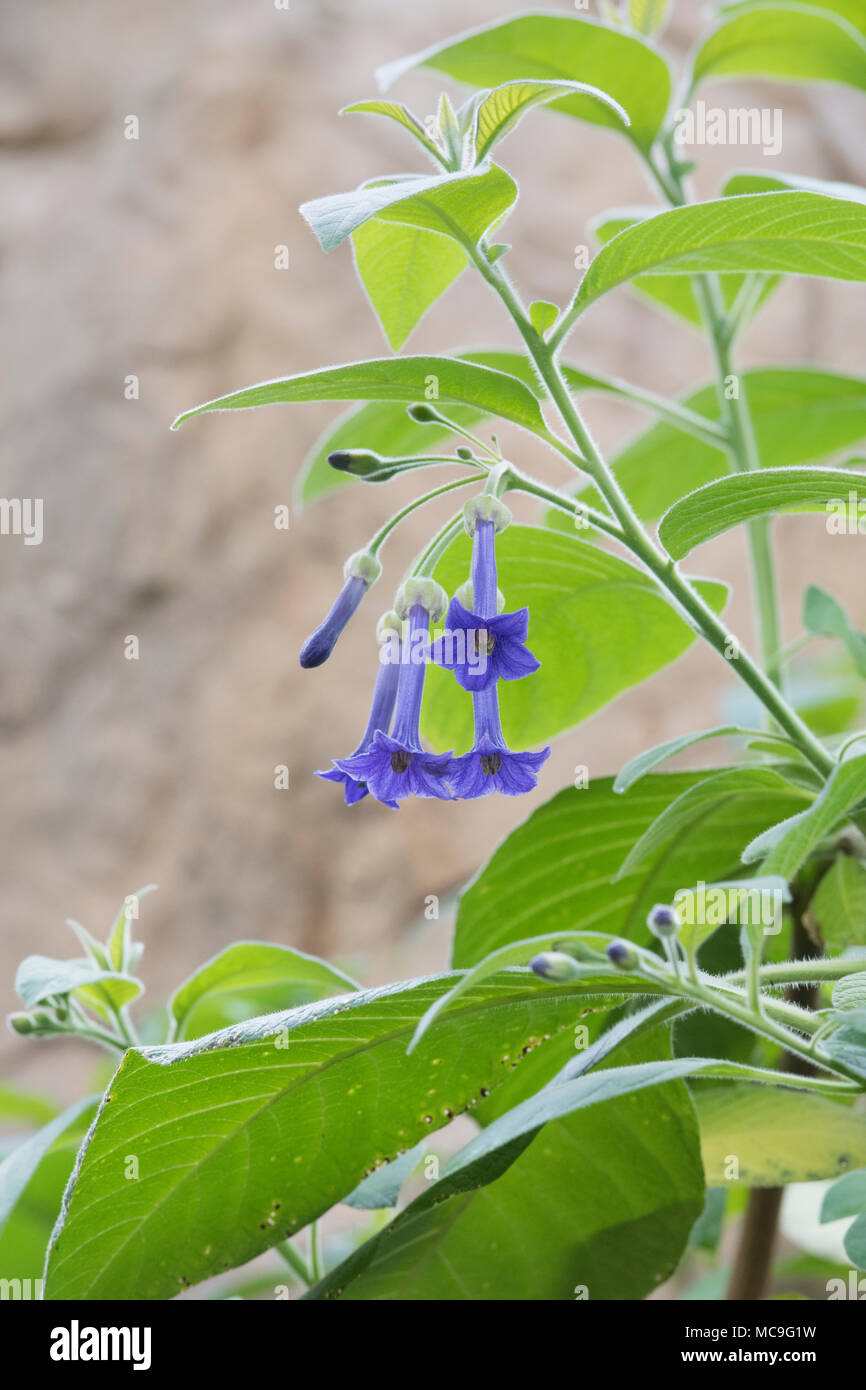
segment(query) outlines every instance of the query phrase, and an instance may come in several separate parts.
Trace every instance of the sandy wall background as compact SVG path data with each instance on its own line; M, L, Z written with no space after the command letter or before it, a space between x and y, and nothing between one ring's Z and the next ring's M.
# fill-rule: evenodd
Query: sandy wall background
M726 679L714 655L696 651L557 743L538 795L518 803L410 804L396 814L367 802L351 814L312 771L355 746L369 703L370 625L387 599L384 583L325 668L301 673L296 652L336 591L344 558L412 488L345 492L276 532L272 509L288 501L301 459L336 410L310 406L204 418L171 435L167 425L181 408L260 379L387 351L354 275L347 247L326 260L295 210L301 201L413 163L411 145L385 122L336 116L340 106L373 94L377 64L510 11L498 1L292 0L289 13L264 0L151 0L144 6L105 0L4 0L1 108L2 494L45 498L45 543L0 539L0 882L0 989L4 1010L15 1006L10 977L23 953L74 954L67 915L103 933L126 893L154 880L161 890L142 902L143 974L157 998L199 962L239 936L286 942L348 962L370 982L440 965L447 958L448 921L417 926L425 894L452 892L530 808L569 780L577 762L601 776L652 741L718 721ZM509 226L510 266L527 298L565 299L574 283L572 256L588 218L608 206L647 202L650 193L625 144L576 122L533 115L502 151L523 195ZM695 337L619 291L590 315L570 354L582 364L670 392L709 378L709 356ZM863 371L863 294L846 286L790 283L764 313L744 348L747 362L821 363ZM863 182L862 99L836 88L715 86L717 103L784 105L784 150L772 167ZM785 519L777 532L789 636L795 629L803 583L822 581L866 624L861 541L831 539L810 519ZM467 278L438 304L409 343L411 352L512 343L497 307ZM92 1066L90 1052L2 1037L0 1071L65 1096ZM738 534L705 548L700 568L737 585L730 622L746 631L744 542ZM587 411L603 443L613 448L644 424L633 410L591 399ZM761 165L761 152L709 149L700 186L710 196L724 168ZM422 114L433 109L440 82L430 73L407 77L397 92ZM702 6L680 1L669 38L681 55L700 31ZM419 528L391 547L393 579L425 536ZM291 790L274 791L273 767L290 766ZM274 270L274 245L289 246L290 270ZM139 637L140 660L124 659L124 638ZM127 375L140 377L140 399L124 399ZM124 119L139 117L140 139L124 139Z

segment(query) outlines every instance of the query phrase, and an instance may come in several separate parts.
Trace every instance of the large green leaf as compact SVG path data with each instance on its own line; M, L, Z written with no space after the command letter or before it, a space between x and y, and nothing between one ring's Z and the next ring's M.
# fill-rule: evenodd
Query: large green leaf
M740 381L751 410L760 460L764 468L793 466L822 459L857 443L866 436L866 381L859 378L801 368L763 368L744 373ZM729 473L724 452L662 422L643 432L615 457L611 466L642 520L654 520L693 489ZM715 421L720 417L716 388L708 386L684 399L685 406ZM596 500L595 490L587 487L579 494L587 503Z
M317 401L397 401L409 404L429 398L442 405L463 405L509 420L532 431L543 430L544 424L536 395L522 382L486 367L449 357L411 356L375 360L330 367L316 371L259 383L194 407L178 416L171 427L176 428L189 418L208 411L251 408L276 403L297 403Z
M849 281L866 280L866 207L862 202L827 197L810 191L781 191L721 199L674 208L635 224L612 239L597 253L580 285L576 303L583 309L616 287L640 275L756 271L829 277Z
M430 176L410 175L391 180L368 183L353 191L326 196L303 204L300 211L316 235L324 252L330 252L371 218L375 218L423 229L454 238L463 245L476 244L489 229L501 220L517 196L516 183L497 165L481 165L475 170Z
M759 807L765 822L779 819L779 808L798 798L797 790L781 775L770 767L757 766L726 769L716 772L691 786L667 806L630 849L623 862L620 874L626 876L657 855L660 850L686 828L700 820L715 807L732 802L742 807L750 804ZM799 801L808 800L808 794L804 792L799 794ZM779 869L766 868L765 873L782 873Z
M863 0L808 0L808 9L826 11L845 20L866 36L866 9L863 4ZM732 0L722 6L723 14L728 17L758 9L788 7L792 5L796 9L804 8L800 0ZM784 14L780 17L784 22Z
M704 1188L693 1113L683 1084L675 1083L613 1099L595 1109L589 1120L577 1112L546 1126L525 1151L491 1183L449 1196L434 1205L424 1198L395 1219L393 1225L307 1297L336 1296L349 1300L450 1301L510 1301L573 1300L580 1286L590 1299L641 1299L674 1270L703 1201ZM629 1061L660 1055L658 1038L651 1045L631 1046Z
M662 57L642 40L584 17L542 14L526 14L465 33L452 40L384 66L378 74L383 89L416 66L429 66L473 87L486 87L523 79L580 80L608 93L627 110L631 123L627 133L643 149L650 148L666 115L671 86L670 73ZM594 98L573 94L551 104L552 108L588 122L622 130L621 117Z
M504 732L512 748L524 750L569 728L680 656L694 640L694 635L660 594L652 580L630 564L592 545L547 530L513 525L497 540L498 581L509 610L530 606L529 646L543 665L530 679L499 684ZM422 728L435 746L465 751L472 743L472 702L447 670L431 668L425 698ZM452 545L436 569L436 578L453 594L470 574L471 541L463 534ZM700 581L699 589L718 612L724 605L726 590L718 584Z
M356 230L352 238L357 270L391 347L398 352L426 312L465 269L468 255L458 243L437 233L419 228L372 218Z
M597 931L647 940L646 915L655 902L671 902L676 892L699 882L736 877L743 840L766 824L766 814L756 801L726 801L710 807L706 816L682 827L676 838L645 869L614 881L624 855L669 804L706 777L706 773L649 774L625 796L614 793L611 778L593 778L585 789L566 789L535 811L503 843L460 898L452 963L458 968L472 967L495 949L542 932ZM802 804L793 789L782 814Z
M730 475L706 484L677 502L662 518L659 528L659 538L673 559L682 559L696 547L735 526L759 517L789 512L826 512L827 504L835 501L847 508L850 492L858 499L866 499L866 477L850 470L799 466L756 470L747 474Z
M404 407L386 402L374 402L348 411L319 438L302 466L296 485L295 503L301 507L348 483L358 483L350 474L331 468L327 461L329 453L351 448L366 448L387 457L402 457L419 453L422 449L434 452L452 436L448 429L437 425L425 425L422 432L407 416ZM478 364L515 377L543 401L547 393L527 355L514 351L490 349L457 354L457 360ZM616 395L632 404L656 411L663 404L617 378L603 376L563 363L563 375L572 392L595 390ZM448 415L463 428L472 428L486 418L486 413L476 409L450 406ZM566 521L566 528L573 533L573 524Z
M834 769L823 790L807 809L781 823L752 841L747 852L749 861L763 859L762 872L766 874L778 874L789 880L808 856L833 829L840 825L860 801L866 800L866 754L861 740L851 746Z
M14 1148L0 1164L0 1231L11 1215L20 1197L43 1158L52 1146L79 1118L86 1110L92 1110L97 1098L89 1096L75 1103L62 1113L56 1116L34 1134Z
M98 1104L98 1097L91 1097L76 1104L56 1120L52 1131L42 1130L10 1153L0 1167L0 1274L6 1279L35 1280L42 1278L46 1247L59 1212L64 1189L68 1181L78 1149Z
M850 201L866 201L866 189L853 184L837 181L828 181L796 174L778 173L769 174L763 171L738 171L731 175L725 183L722 192L727 196L786 190L805 190Z
M243 1263L309 1223L353 1190L374 1167L402 1153L501 1084L525 1051L572 1024L579 996L571 985L547 985L530 974L504 975L486 981L439 1020L437 1031L408 1057L405 1050L423 1011L454 982L454 975L394 985L267 1016L187 1044L128 1051L111 1083L75 1175L49 1255L46 1292L48 1299L164 1299L212 1274ZM131 1181L124 1172L128 1155L138 1158L139 1177Z
M799 5L788 1L779 5L770 4L731 17L707 39L696 55L694 67L694 85L709 78L732 76L755 76L789 80L827 81L845 84L866 91L866 38L838 12L821 13L809 4Z
M734 1154L739 1164L738 1178L732 1180L747 1186L777 1186L836 1177L847 1169L866 1162L866 1116L820 1096L738 1084L694 1090L700 1126L703 1159L708 1185L726 1186L732 1181L727 1165Z
M540 1091L496 1119L445 1164L440 1178L377 1236L326 1277L307 1297L328 1298L360 1296L370 1299L394 1297L393 1280L402 1289L401 1279L412 1278L406 1251L411 1246L411 1263L426 1255L434 1257L444 1234L447 1252L446 1203L453 1203L449 1213L456 1226L472 1192L495 1183L513 1164L522 1163L526 1144L536 1138L525 1157L529 1159L536 1144L544 1142L546 1131L535 1137L541 1127L603 1102L612 1102L652 1087L652 1098L659 1096L658 1086L691 1076L726 1077L773 1083L779 1074L707 1058L681 1058L670 1060L636 1063L582 1075L577 1063ZM590 1284L589 1298L613 1298L612 1283L615 1271L622 1280L625 1257L618 1252L611 1267L587 1260L588 1278L581 1279L579 1265L575 1284ZM479 1270L478 1249L474 1258L458 1246L462 1258L472 1260L471 1269ZM509 1211L521 1201L509 1192ZM566 1201L567 1190L558 1192L560 1202ZM651 1162L650 1154L644 1154L643 1162ZM568 1296L558 1291L550 1297ZM640 1184L636 1173L631 1181Z
M341 994L357 989L356 981L322 960L294 949L271 943L244 941L234 943L195 971L173 994L168 1006L177 1038L196 1037L258 1014L292 1008L335 994Z
M691 278L677 274L652 274L635 278L629 286L638 296L662 307L700 331L704 333L704 319ZM657 207L605 213L589 224L600 245L604 245L620 232L657 213ZM719 277L724 301L727 307L731 308L747 277L742 274L724 274ZM780 277L767 276L761 292L756 298L751 310L751 317L770 295L780 282ZM739 191L757 191L749 188Z

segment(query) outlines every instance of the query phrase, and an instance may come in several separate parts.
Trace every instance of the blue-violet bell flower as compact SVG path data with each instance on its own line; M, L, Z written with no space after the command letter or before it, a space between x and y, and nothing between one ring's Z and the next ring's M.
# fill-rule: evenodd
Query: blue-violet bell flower
M335 767L363 784L375 798L389 806L410 795L451 799L445 775L453 760L453 753L435 754L423 750L419 730L421 706L429 649L429 625L442 619L448 596L435 581L428 579L410 579L401 587L395 605L398 616L408 620L408 632L402 643L393 730L390 735L382 730L375 732L367 751L336 761Z
M452 760L448 773L453 797L466 799L481 797L497 792L513 796L527 792L537 787L537 774L550 753L549 746L537 752L513 752L506 744L500 721L497 679L492 679L490 683L472 692L475 726L473 747L465 754ZM503 529L510 521L510 512L497 498L485 495L468 503L464 511L467 529L473 537L473 614L484 624L496 616L498 596L495 556L492 549L494 531Z
M377 626L377 639L380 645L379 664L368 721L357 748L350 757L354 758L369 751L376 732L388 733L394 711L400 667L400 620L393 611L383 615ZM366 782L347 772L336 761L330 770L317 772L317 776L344 786L345 802L351 807L369 794ZM390 802L392 806L396 808L396 802Z
M484 495L470 504L471 523L474 527L471 582L474 595L472 611L463 605L459 594L452 599L447 614L444 633L432 643L432 660L451 671L461 686L471 692L485 690L499 680L517 680L536 672L541 664L526 647L530 611L526 607L511 613L499 613L494 537L510 520L510 512L497 498Z
M344 568L344 584L326 618L307 639L300 652L300 664L304 669L319 666L329 658L340 635L354 614L366 592L378 578L381 572L381 564L375 555L368 551L360 551L349 557Z

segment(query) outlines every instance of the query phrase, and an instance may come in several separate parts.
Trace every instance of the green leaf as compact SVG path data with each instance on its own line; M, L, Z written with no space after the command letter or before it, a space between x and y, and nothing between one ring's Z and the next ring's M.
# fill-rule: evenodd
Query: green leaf
M345 1198L343 1204L359 1210L379 1210L396 1207L404 1184L423 1158L427 1147L426 1140L421 1140L415 1147L392 1161L379 1167L360 1183L353 1193Z
M582 1075L567 1068L553 1083L492 1122L444 1165L441 1177L380 1233L304 1297L311 1298L353 1297L353 1290L366 1299L391 1296L392 1280L412 1276L404 1252L412 1246L411 1266L428 1252L434 1256L441 1237L443 1209L447 1201L455 1227L473 1191L487 1187L532 1156L536 1144L544 1147L546 1131L524 1152L541 1127L585 1109L690 1076L731 1077L776 1083L781 1074L705 1058L683 1058L639 1063ZM579 1266L575 1283L590 1283L589 1297L614 1298L612 1276L624 1278L629 1261L618 1251L610 1271L587 1262L597 1281L594 1295L591 1278L580 1280ZM582 1185L562 1179L556 1183L556 1197L561 1209L571 1190ZM610 1132L602 1172L624 1145L611 1143ZM569 1133L592 1134L597 1123L604 1128L604 1116L593 1115L592 1124ZM536 1185L522 1184L523 1202L532 1207ZM631 1169L631 1183L642 1188L640 1162ZM698 1201L690 1210L692 1223L703 1207L703 1187ZM520 1199L510 1199L507 1212L520 1211ZM546 1293L540 1297L569 1297L564 1292ZM643 1134L654 1131L651 1118ZM653 1088L652 1100L664 1094ZM681 1130L673 1144L684 1142ZM489 1249L484 1252L489 1267ZM637 1247L644 1253L642 1240Z
M71 1108L78 1112L45 1148L45 1133L34 1136L32 1147L10 1154L2 1170L4 1176L0 1181L0 1201L5 1213L0 1234L0 1269L4 1278L41 1281L48 1242L60 1209L64 1189L69 1178L78 1149L95 1111L98 1098L93 1097ZM32 1297L41 1298L40 1285L33 1286Z
M796 368L762 368L742 374L741 383L752 413L759 456L764 468L792 466L824 458L859 442L866 434L866 381L853 377ZM611 463L617 477L641 519L653 521L685 495L705 483L728 474L728 464L723 452L664 423L655 425L637 437ZM708 386L684 399L685 406L715 421L721 417L715 388ZM598 496L590 487L577 494L589 504Z
M670 0L629 0L629 10L631 22L637 31L645 35L651 36L661 29L665 22L668 13Z
M632 785L660 764L700 742L721 737L748 737L756 732L736 725L723 725L706 730L678 736L637 755L622 768L614 783L614 791L620 793L627 791ZM791 745L787 739L780 737L777 742L790 751Z
M258 1014L296 1007L334 994L357 990L358 986L350 977L322 960L294 949L270 943L244 941L233 943L194 972L176 991L169 1002L169 1015L174 1019L176 1038L196 1037Z
M536 331L541 337L545 337L548 332L556 322L559 316L558 306L548 301L540 300L532 303L529 310L531 322Z
M824 10L845 20L866 36L866 13L861 0L808 0L807 8L811 11ZM792 7L800 11L804 5L798 0L732 0L721 7L725 17L732 17L739 14L759 9L765 10L769 7L778 8L783 5L785 9Z
M497 142L513 129L527 111L533 107L560 98L578 95L600 103L616 116L622 127L628 128L629 117L621 105L605 92L582 82L564 81L533 81L519 80L505 83L482 95L477 106L475 126L476 160L483 160Z
M820 1217L821 1222L825 1223L859 1215L866 1211L866 1166L842 1175L824 1195Z
M452 964L458 968L471 967L498 948L520 941L543 926L550 935L576 930L601 932L647 941L646 915L656 902L671 902L677 890L697 883L736 876L743 840L766 823L766 815L757 800L730 800L709 808L706 817L683 826L676 838L644 871L613 881L625 852L674 800L705 779L706 773L649 774L625 797L614 793L612 778L593 778L587 788L564 790L538 809L505 840L460 898ZM793 810L802 802L792 789L783 811Z
M852 628L844 610L837 600L816 585L809 585L804 596L803 620L805 629L814 635L839 639L843 643L850 655L859 675L866 677L866 636ZM866 493L866 480L861 480L865 497Z
M71 993L100 1008L121 1006L136 997L142 990L141 982L133 977L102 970L93 962L87 959L57 960L36 955L24 958L16 974L15 989L28 1008L53 998Z
M850 946L866 946L866 867L855 858L844 854L839 856L821 880L809 906L808 913L810 924L817 929L830 955L838 955Z
M715 31L697 52L694 67L694 86L707 79L729 76L756 76L786 80L835 82L866 90L866 38L839 14L818 12L811 6L786 3L736 15Z
M666 114L671 90L670 73L662 57L641 39L613 30L589 18L529 13L465 33L452 40L384 66L377 75L383 91L404 74L417 66L429 66L473 87L490 87L505 83L535 79L572 81L578 72L582 81L610 95L626 109L632 122L627 132L640 149L648 150L658 134ZM593 97L572 94L550 104L553 109L589 122L622 131L622 117Z
M461 274L467 263L467 253L458 243L434 232L372 218L356 230L352 238L357 270L391 347L398 352L427 311Z
M859 281L866 279L866 205L804 191L783 191L723 199L670 209L626 229L598 251L580 285L576 301L582 310L606 293L639 275L664 273L691 274L703 272L778 272Z
M694 1118L685 1088L676 1082L642 1094L615 1098L595 1109L589 1125L576 1113L546 1126L522 1153L488 1184L454 1192L445 1180L436 1184L306 1298L337 1297L350 1300L451 1301L573 1301L577 1287L584 1286L590 1299L640 1299L674 1270L703 1201L703 1183ZM631 1056L647 1055L645 1046Z
M51 1120L33 1135L13 1149L0 1165L0 1231L4 1227L25 1188L45 1155L54 1143L86 1110L94 1107L97 1097L89 1096L78 1101Z
M351 104L340 111L339 115L354 114L369 114L378 115L391 119L408 131L414 138L433 158L437 165L441 168L441 156L434 142L428 135L424 127L405 105L380 99L374 99Z
M765 822L773 818L779 804L789 805L792 798L806 799L806 794L800 792L770 767L742 767L722 770L689 787L674 801L667 806L632 847L623 862L618 878L632 873L651 856L655 854L679 832L713 809L730 802L760 805ZM783 872L765 867L765 873Z
M687 276L653 274L639 277L630 282L629 289L642 298L662 307L701 332L705 332L703 315L695 293L693 283ZM657 214L658 208L645 208L605 214L589 223L599 243L604 245L620 232L640 221ZM719 277L726 308L731 308L747 277L742 274L724 274ZM768 277L751 310L752 317L780 283L780 277Z
M866 201L866 189L846 182L823 180L802 175L785 173L769 174L762 171L739 171L729 177L722 190L725 196L736 196L755 193L785 190L805 190L851 201Z
M821 1096L737 1084L708 1088L696 1088L694 1097L700 1125L703 1162L708 1184L728 1187L732 1182L751 1187L773 1187L832 1178L854 1165L866 1163L866 1116ZM729 1167L731 1154L738 1159L738 1175L732 1179Z
M46 1298L164 1299L212 1274L241 1264L298 1231L353 1191L374 1166L395 1157L473 1105L483 1089L496 1091L527 1048L573 1024L576 997L570 985L549 985L531 976L498 976L466 996L440 1022L436 1033L407 1058L406 1049L421 1013L455 981L453 975L383 987L261 1018L190 1043L128 1051L109 1087L64 1204L64 1216L48 1254ZM130 1153L139 1157L139 1180L126 1180L123 1158Z
M668 604L648 576L626 562L595 547L544 529L511 525L497 541L498 580L510 611L529 604L531 613L529 648L543 664L532 680L503 683L500 688L503 727L511 748L523 750L566 730L680 656L693 642L695 636ZM472 704L449 672L433 667L427 677L422 728L435 746L463 751L472 744ZM453 543L436 569L436 579L453 594L469 575L471 543L464 534ZM727 597L724 586L699 580L698 587L717 612Z
M360 447L392 457L403 457L419 452L422 442L428 451L448 440L452 433L446 428L426 425L422 436L401 406L381 401L351 409L320 437L302 466L295 488L295 505L300 508L353 480L329 466L329 453ZM491 368L517 378L542 401L547 394L528 358L518 351L482 350L457 355L456 359ZM631 402L655 409L654 404L635 395L635 389L620 381L564 364L563 373L571 391L595 390L611 393ZM458 425L471 429L486 418L486 412L451 406L448 413ZM573 535L574 526L566 521L566 528ZM676 429L674 437L679 439L680 431Z
M511 421L537 433L545 429L537 398L524 383L490 368L448 357L412 356L401 358L387 358L324 368L318 371L263 382L204 403L177 416L172 429L192 417L208 411L251 408L276 403L353 400L398 401L410 404L427 398L440 405L464 405Z
M779 874L789 880L812 851L851 811L866 795L866 756L860 742L847 750L841 762L836 765L822 792L807 809L761 835L750 843L744 857L750 862L765 857L761 872L768 874Z
M314 232L324 252L330 252L372 217L422 229L456 239L463 246L477 243L491 227L499 223L517 198L517 186L507 173L497 166L484 164L470 171L428 176L407 175L394 180L368 183L353 191L326 196L303 204L299 210Z
M849 493L866 500L866 477L850 470L800 466L758 470L745 474L729 475L706 484L677 502L662 518L659 528L659 538L673 559L682 559L699 545L738 525L762 516L791 512L828 512L828 504L835 503L844 510L849 506Z

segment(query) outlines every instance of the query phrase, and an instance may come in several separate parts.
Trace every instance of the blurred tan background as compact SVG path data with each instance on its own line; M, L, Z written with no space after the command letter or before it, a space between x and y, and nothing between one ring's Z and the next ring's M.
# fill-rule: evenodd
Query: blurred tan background
M450 920L418 925L425 895L451 893L530 808L570 781L576 762L602 776L648 743L717 721L725 676L715 656L698 650L557 743L536 797L465 804L409 803L397 814L367 802L352 811L312 771L353 748L368 711L372 626L405 562L445 513L430 516L386 551L391 569L324 668L302 673L296 652L337 591L343 561L413 486L348 490L275 531L273 507L290 501L298 466L335 408L310 406L206 417L171 435L169 421L190 405L257 380L388 351L354 275L347 246L326 260L296 210L301 201L394 170L421 168L404 134L384 122L335 114L342 105L374 94L377 64L512 11L499 0L293 0L287 13L268 0L4 1L0 109L3 495L45 498L45 543L0 539L0 738L2 745L0 977L4 1010L15 1006L11 975L23 953L76 954L67 915L103 935L125 895L153 880L161 891L142 902L143 973L153 1000L233 938L254 937L295 945L343 961L371 982L444 964ZM625 142L567 119L534 113L510 139L502 159L521 181L521 201L508 226L509 265L526 297L564 301L574 285L573 250L595 212L653 198ZM669 393L710 378L709 354L695 336L619 291L588 317L569 357ZM748 362L822 364L863 371L863 296L860 289L807 281L788 284L764 312L743 351ZM728 85L712 88L712 103L784 105L784 152L769 167L864 182L863 99L840 89ZM777 526L788 635L795 633L803 583L822 581L866 624L862 541L830 538L808 517ZM468 277L439 303L410 341L409 352L512 343L498 309ZM59 1094L73 1090L90 1059L63 1044L3 1038L0 1071ZM699 568L736 584L731 626L747 631L745 544L738 534L705 549ZM631 408L590 399L587 410L603 444L615 448L645 423ZM700 192L712 196L724 168L762 165L760 150L703 149ZM703 7L680 0L667 39L680 58L702 28ZM396 89L422 115L433 110L440 79L420 72ZM290 791L274 790L274 766L291 767ZM274 269L276 245L289 246L290 270ZM140 660L124 659L124 637L139 637ZM139 376L140 399L124 399L125 377ZM124 139L126 116L139 117L140 139Z

